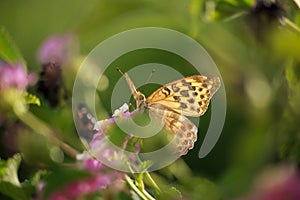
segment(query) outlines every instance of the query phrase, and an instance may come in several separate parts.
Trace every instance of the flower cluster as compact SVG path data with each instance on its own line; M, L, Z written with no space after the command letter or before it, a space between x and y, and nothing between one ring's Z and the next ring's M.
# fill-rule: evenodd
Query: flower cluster
M70 183L61 188L58 189L50 195L49 199L54 200L60 200L77 198L81 196L89 195L94 193L103 191L103 189L108 189L108 187L112 187L114 191L119 191L123 190L125 186L124 175L118 172L112 171L106 167L100 162L92 158L83 158L85 159L79 162L82 168L90 173L91 176L88 178L78 180Z
M77 39L75 35L71 34L66 34L64 35L54 35L47 38L41 46L39 50L37 58L39 62L43 65L50 63L55 63L53 64L61 65L68 64L72 59L77 52L78 50Z
M137 168L138 166L137 164L138 160L137 155L140 151L140 145L139 141L135 140L134 135L132 134L127 134L124 138L123 142L121 146L116 146L110 142L106 134L111 125L115 125L118 120L125 120L136 114L139 110L135 110L132 112L127 111L129 108L127 104L123 104L119 109L115 110L113 114L113 118L111 118L99 121L96 123L94 129L98 131L93 137L90 143L90 149L93 154L99 159L103 161L110 162L114 166L124 168L129 162L134 165L130 167ZM129 152L126 150L130 141L131 142L133 141L131 148L135 152Z
M53 107L57 106L61 97L66 98L67 96L66 92L62 89L63 82L62 73L62 66L68 66L72 61L78 52L78 42L76 36L68 33L63 35L55 35L48 38L45 41L41 46L39 50L37 58L39 63L42 65L42 68L39 75L40 77L37 90L48 100L49 104Z
M123 157L122 150L125 150L128 146L129 140L133 139L133 135L127 135L124 140L122 146L118 149L113 148L109 146L105 145L105 140L107 132L109 126L115 123L120 118L130 116L136 112L128 112L128 105L124 104L121 108L117 109L113 114L114 118L111 118L97 122L94 127L97 132L93 137L90 143L89 153L78 154L77 157L78 162L77 165L79 168L87 172L91 175L89 178L82 179L72 182L68 184L63 187L56 190L51 194L49 199L54 200L60 200L76 198L83 196L90 195L95 193L100 192L106 189L106 193L111 187L114 194L117 191L123 191L129 194L131 193L126 190L124 178L125 174L112 169L103 164L101 160L105 159L120 164L125 158ZM134 148L137 153L140 151L139 142L134 143ZM92 157L96 155L96 158Z
M21 101L23 105L23 96L28 87L34 83L35 83L36 79L35 75L33 73L29 73L29 74L23 69L25 68L22 64L16 63L18 64L12 64L0 62L0 125L1 125L5 122L6 118L5 113L9 110L10 106L8 106L9 104L20 103L20 100Z
M32 74L27 74L27 73L24 69L24 67L20 64L16 64L0 63L0 91L11 88L19 89L25 91L29 85L33 84L35 81L35 76Z

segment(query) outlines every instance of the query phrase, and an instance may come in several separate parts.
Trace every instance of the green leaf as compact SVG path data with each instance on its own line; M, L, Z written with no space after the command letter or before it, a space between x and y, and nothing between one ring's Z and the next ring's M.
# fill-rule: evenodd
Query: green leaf
M30 94L26 92L24 95L24 98L27 104L34 104L40 106L40 99L34 95Z
M17 172L21 161L21 157L20 154L16 154L11 158L6 161L0 161L0 192L12 198L13 199L21 200L22 199L29 199L29 197L25 194L19 181Z
M21 158L20 154L16 154L11 158L6 161L0 161L1 163L1 169L0 180L3 181L9 182L13 184L14 185L19 186L21 185L18 179L17 171L21 161Z
M298 81L299 81L297 75L297 73L295 71L295 63L290 59L287 67L286 68L285 72L286 78L288 82L290 89L294 89L295 85L297 85Z
M182 195L187 198L190 199L206 200L207 199L212 200L216 200L220 199L219 192L217 186L212 182L206 179L197 177L187 177L186 179L182 180L182 184L177 186L180 191L182 191ZM184 188L181 187L184 186Z
M19 62L24 63L24 60L17 46L12 39L4 27L0 27L0 58L9 63L14 63Z
M0 193L2 193L12 198L12 199L19 200L29 200L30 198L26 196L22 188L14 185L8 182L0 182Z
M164 199L183 199L183 197L180 191L176 188L172 186L173 187L167 186L163 186L162 189L163 192L160 194L159 198Z

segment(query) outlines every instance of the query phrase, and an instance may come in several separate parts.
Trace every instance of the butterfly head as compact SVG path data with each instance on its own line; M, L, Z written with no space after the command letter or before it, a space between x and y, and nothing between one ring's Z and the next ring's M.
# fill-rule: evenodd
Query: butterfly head
M146 108L147 107L146 98L144 94L138 91L137 91L136 95L136 99L134 100L136 100L137 108L142 109Z

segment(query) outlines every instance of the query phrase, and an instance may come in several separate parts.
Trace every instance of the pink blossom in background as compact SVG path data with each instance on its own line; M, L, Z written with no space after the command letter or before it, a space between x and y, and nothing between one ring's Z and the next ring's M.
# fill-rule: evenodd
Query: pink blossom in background
M88 179L81 180L73 182L64 187L65 188L60 189L52 194L49 199L51 200L70 199L94 193L103 189L106 189L108 185L110 185L112 181L111 177L108 175L103 174L99 174L95 176Z
M102 163L97 160L92 158L89 158L85 160L84 167L86 170L91 170L95 171L96 170L101 169L102 165Z
M134 139L134 134L128 134L124 139L122 145L118 146L112 143L109 138L109 134L108 130L110 125L115 125L118 119L124 119L129 118L135 114L139 112L137 109L132 112L128 112L128 105L127 107L123 105L112 114L116 117L98 121L93 128L99 132L95 133L90 143L90 152L98 159L104 162L110 162L114 166L127 166L129 162L134 164L131 168L139 168L138 155L137 155L140 151L140 145L138 141L133 144L133 148L135 152L129 153L123 153L127 152L127 148L130 140Z
M89 172L91 176L90 178L86 178L72 182L67 184L63 187L58 189L51 194L49 199L52 200L75 199L83 196L92 194L98 192L100 192L105 189L111 188L114 193L118 191L126 189L125 188L124 174L113 170L105 166L100 162L90 157L86 157L78 163L84 170Z
M288 166L284 166L277 168L268 170L261 175L256 181L254 191L250 195L236 199L237 200L300 200L300 173L295 168Z
M68 64L71 60L79 51L78 42L77 37L73 34L65 34L63 35L54 35L47 38L43 43L40 48L38 52L37 58L39 63L43 65L46 64L50 63L54 63L58 65Z
M116 126L118 120L126 120L130 118L136 114L140 112L137 108L131 112L128 111L129 107L126 103L112 113L113 118L102 120L95 123L94 130L98 131L93 136L93 137L89 144L90 146L89 150L92 155L102 162L105 163L109 162L111 167L116 168L120 167L128 170L132 170L139 171L142 166L139 158L140 148L140 142L135 138L133 134L128 134L123 138L123 142L119 146L115 144L109 139L110 129L111 126ZM129 168L128 163L132 163Z
M14 88L24 90L26 90L28 86L33 84L36 80L36 77L32 74L27 74L23 68L21 64L16 64L0 63L0 91L5 90L3 89Z
M83 170L88 172L90 174L90 178L86 178L69 183L62 187L58 189L51 194L49 199L53 200L57 200L74 199L82 197L99 192L101 193L105 188L105 194L111 193L113 195L120 191L124 191L128 192L126 188L125 179L125 174L121 172L115 170L108 167L101 162L101 158L102 159L110 160L112 162L116 162L116 164L120 164L124 159L123 151L126 149L130 140L133 139L133 135L127 135L119 149L111 147L106 145L108 132L110 125L114 125L117 121L119 117L123 118L129 117L138 111L131 112L127 112L127 110L121 109L117 112L115 117L99 121L95 124L94 128L98 132L94 134L92 139L90 143L90 153L77 154L77 158L78 160L77 167ZM138 153L140 150L140 145L138 142L134 144L134 148ZM92 157L91 155L97 155L100 159L98 160ZM128 159L130 159L137 162L136 157L133 157ZM138 168L138 162L137 165Z
M271 188L270 189L265 191L262 195L262 199L267 200L299 200L300 198L300 177L299 173L295 174L289 175L288 176L276 185L275 185Z

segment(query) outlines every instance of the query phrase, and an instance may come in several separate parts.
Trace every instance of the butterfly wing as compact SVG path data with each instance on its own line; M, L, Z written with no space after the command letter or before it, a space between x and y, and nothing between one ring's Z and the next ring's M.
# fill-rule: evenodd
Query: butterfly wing
M165 123L164 126L165 130L166 130L171 133L170 138L171 139L175 139L175 141L177 152L176 152L179 156L184 155L188 152L188 150L193 148L194 144L197 139L197 132L198 130L196 126L188 119L184 116L171 110L171 109L160 104L152 104L149 108L149 114L155 118L153 119L156 119L163 123Z
M153 116L163 123L166 130L170 132L175 140L176 147L178 155L185 155L189 149L192 149L197 138L197 127L188 119L183 115L190 116L201 116L206 112L211 98L215 92L220 88L220 79L217 77L209 77L198 75L196 75L184 78L178 80L167 84L157 90L149 96L145 103L144 97L141 93L137 91L126 72L124 75L129 85L133 95L138 105L146 105L149 111L149 114Z
M208 77L199 75L196 75L184 78L183 78L173 82L169 83L158 89L147 98L148 105L151 106L151 104L160 104L170 108L175 111L181 114L188 116L199 116L203 115L206 111L208 107L211 98L215 92L219 89L220 85L220 79L217 77Z

